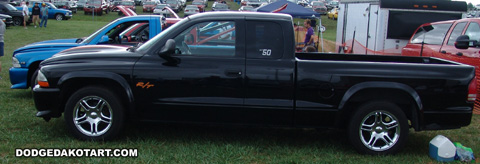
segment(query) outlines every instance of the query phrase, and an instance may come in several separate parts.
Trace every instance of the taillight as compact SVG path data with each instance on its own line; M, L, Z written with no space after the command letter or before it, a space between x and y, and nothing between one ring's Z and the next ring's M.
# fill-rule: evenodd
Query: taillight
M473 78L470 83L469 86L467 100L468 101L474 102L476 100L477 96L477 79L475 78Z

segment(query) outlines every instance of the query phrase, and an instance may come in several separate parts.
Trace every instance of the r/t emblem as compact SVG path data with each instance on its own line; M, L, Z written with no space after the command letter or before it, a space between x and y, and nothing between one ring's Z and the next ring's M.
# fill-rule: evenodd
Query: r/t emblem
M143 82L139 82L135 85L138 87L141 87L145 89L146 87L147 89L154 86L154 84L150 84L149 82L145 83Z

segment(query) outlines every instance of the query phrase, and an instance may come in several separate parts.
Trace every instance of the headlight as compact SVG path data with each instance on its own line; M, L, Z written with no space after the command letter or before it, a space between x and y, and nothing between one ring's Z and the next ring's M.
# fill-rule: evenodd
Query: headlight
M42 71L38 71L37 79L38 83L40 86L41 87L45 88L49 87L49 84L47 79L43 73Z
M12 63L13 67L18 68L22 67L21 66L18 59L16 57L12 57Z

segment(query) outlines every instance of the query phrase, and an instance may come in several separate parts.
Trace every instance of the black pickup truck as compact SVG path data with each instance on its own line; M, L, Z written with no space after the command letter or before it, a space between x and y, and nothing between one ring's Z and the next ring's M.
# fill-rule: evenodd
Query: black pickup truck
M361 153L374 154L391 154L397 152L406 142L410 127L417 131L459 128L471 124L473 102L476 97L476 87L473 67L436 58L420 57L379 56L312 53L295 53L293 23L290 15L265 13L212 12L190 16L177 23L141 46L135 47L123 47L107 45L83 46L65 50L42 62L34 92L35 105L38 110L37 116L48 120L53 117L60 117L63 112L67 126L75 137L85 140L101 140L112 139L121 131L126 121L151 121L235 125L248 125L311 128L337 128L346 130L354 147Z

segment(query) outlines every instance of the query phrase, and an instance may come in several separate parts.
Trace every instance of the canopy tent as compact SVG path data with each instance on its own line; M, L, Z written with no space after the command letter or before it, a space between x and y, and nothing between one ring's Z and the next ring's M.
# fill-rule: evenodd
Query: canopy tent
M316 17L320 17L320 14L310 9L307 9L302 6L296 4L286 0L279 0L275 2L258 8L257 11L260 12L271 12L275 10L281 10L277 12L279 13L283 13L288 14L293 16L291 17L304 17L302 18L311 17L312 17L313 14ZM286 4L286 8L282 10L280 9L285 6Z

